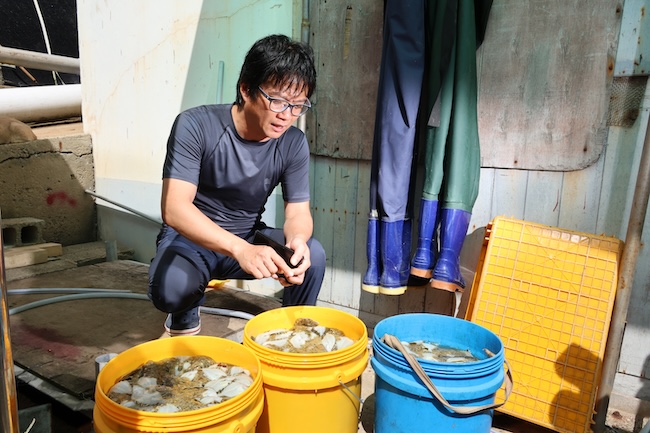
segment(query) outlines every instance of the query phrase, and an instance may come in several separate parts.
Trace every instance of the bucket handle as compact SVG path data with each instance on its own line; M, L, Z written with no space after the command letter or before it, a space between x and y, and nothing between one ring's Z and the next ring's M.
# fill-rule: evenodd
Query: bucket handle
M344 383L343 383L341 379L339 378L338 380L339 384L343 386L351 395L359 401L362 406L365 403L364 399L359 396L350 388Z
M503 402L486 405L468 407L468 406L459 407L451 405L442 395L437 389L429 377L424 371L418 361L404 348L399 339L394 336L386 333L382 338L383 342L402 353L402 354L420 379L438 401L450 410L458 414L467 415L474 414L485 410L494 409L503 406L507 401L513 389L513 381L511 368L507 360L504 359L507 369L505 384L505 398ZM495 355L485 349L490 357Z

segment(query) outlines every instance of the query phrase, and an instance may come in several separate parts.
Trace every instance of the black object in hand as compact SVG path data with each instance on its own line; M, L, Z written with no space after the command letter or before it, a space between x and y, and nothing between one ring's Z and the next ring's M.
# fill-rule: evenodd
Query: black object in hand
M302 259L297 265L293 265L290 260L294 253L294 250L283 245L259 231L256 231L253 240L253 244L260 245L266 245L271 247L282 257L289 267L294 268L298 266L302 263Z

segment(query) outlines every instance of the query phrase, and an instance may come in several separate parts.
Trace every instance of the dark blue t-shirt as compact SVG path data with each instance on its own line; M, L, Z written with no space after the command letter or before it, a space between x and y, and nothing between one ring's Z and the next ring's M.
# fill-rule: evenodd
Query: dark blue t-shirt
M231 104L201 106L189 109L179 114L174 122L167 146L167 152L163 170L163 178L172 178L187 181L198 186L194 203L202 212L223 228L239 236L246 236L260 220L267 199L277 185L281 183L284 202L304 202L309 200L309 149L304 134L298 128L290 127L280 138L262 142L246 141L237 134L231 114Z

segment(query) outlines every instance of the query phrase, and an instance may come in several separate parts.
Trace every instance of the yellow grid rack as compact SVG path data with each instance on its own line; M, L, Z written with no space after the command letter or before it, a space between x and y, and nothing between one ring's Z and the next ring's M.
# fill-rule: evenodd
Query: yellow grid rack
M508 401L499 411L563 433L590 432L603 358L616 291L619 261L623 244L619 239L580 233L498 216L488 225L465 319L490 329L502 339L505 347L505 355L513 370L515 387Z

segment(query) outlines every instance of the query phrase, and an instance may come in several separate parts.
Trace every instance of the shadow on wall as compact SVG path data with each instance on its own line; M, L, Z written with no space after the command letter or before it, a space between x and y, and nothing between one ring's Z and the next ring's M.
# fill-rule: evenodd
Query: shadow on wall
M21 143L0 144L0 211L3 219L31 217L43 220L43 241L70 245L96 241L96 217L95 202L84 190L94 188L93 157L90 136L73 136L63 138L34 140Z
M555 362L555 370L564 383L563 389L556 394L550 408L549 419L550 423L562 429L569 429L573 427L580 427L580 417L588 418L593 410L592 396L584 386L586 384L591 387L595 378L594 376L599 360L598 356L587 349L575 344L570 344Z

